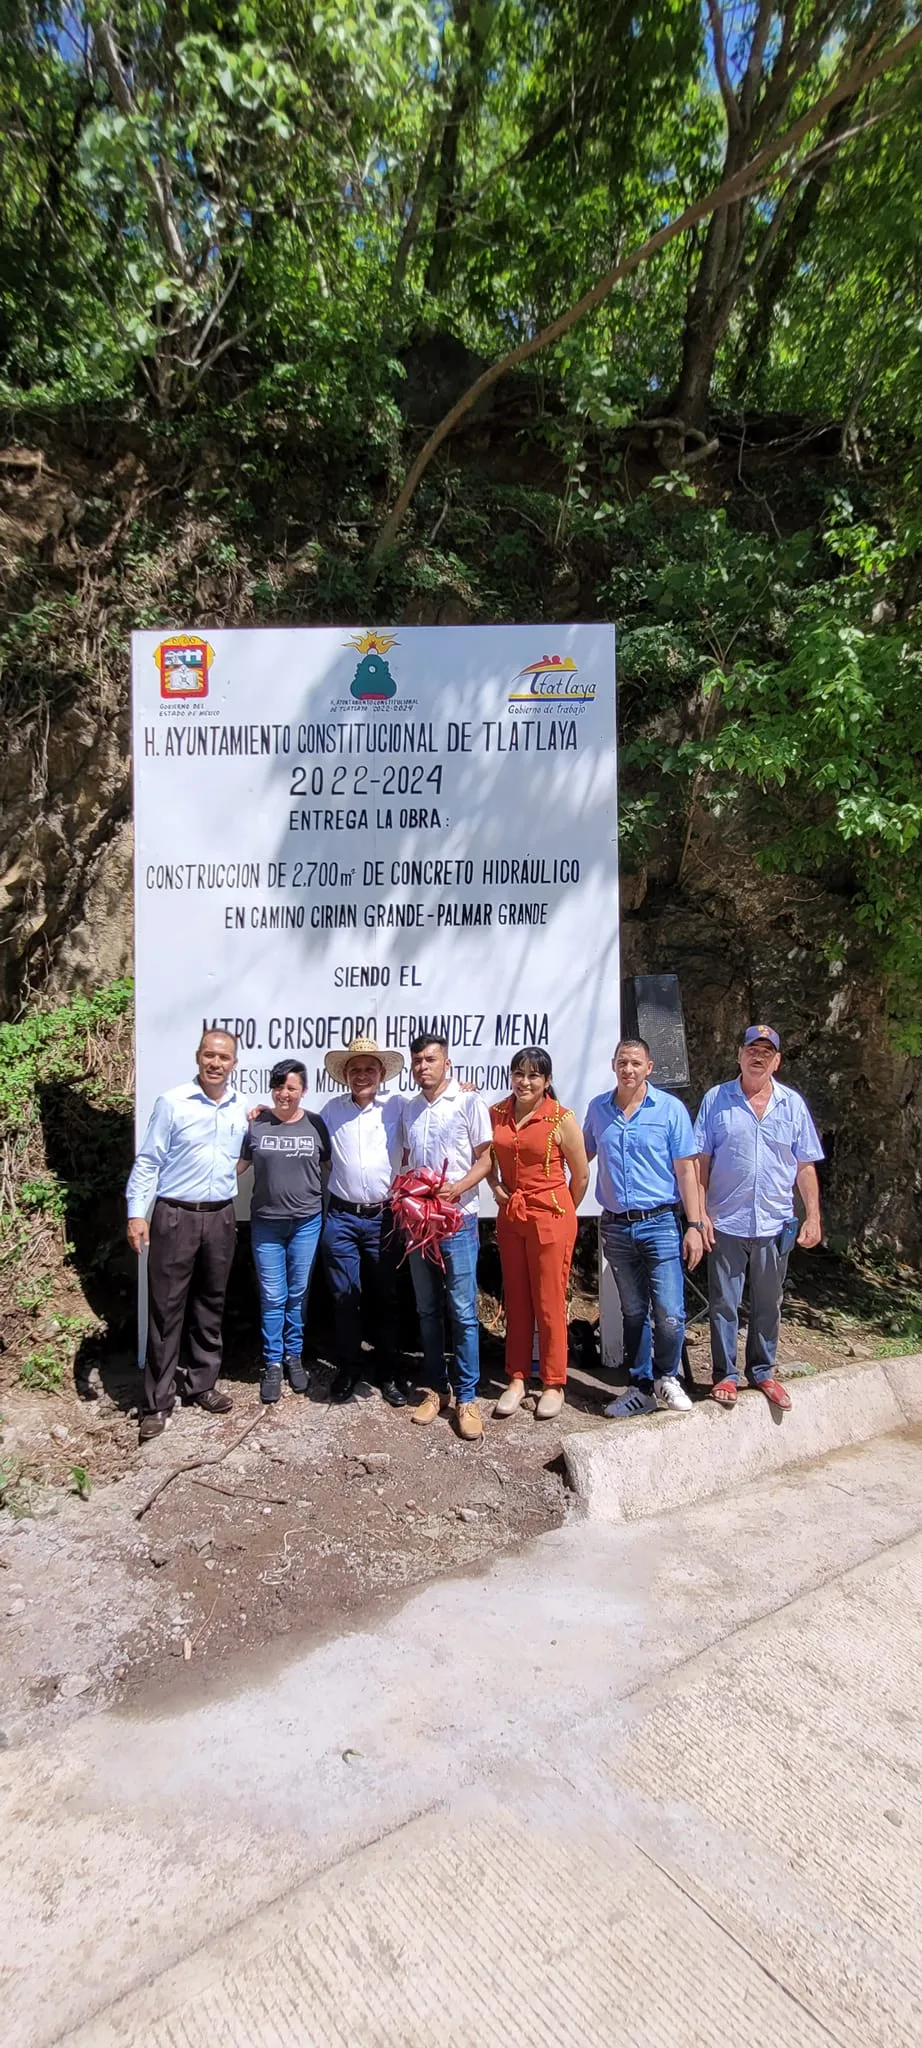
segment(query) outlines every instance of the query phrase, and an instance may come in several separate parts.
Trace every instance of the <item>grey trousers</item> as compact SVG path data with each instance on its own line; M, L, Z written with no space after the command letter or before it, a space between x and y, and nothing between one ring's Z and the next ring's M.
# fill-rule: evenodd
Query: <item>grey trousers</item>
M776 1233L770 1237L740 1238L717 1232L708 1263L710 1333L714 1383L724 1379L738 1380L737 1355L740 1304L748 1268L750 1306L745 1359L746 1377L755 1385L773 1376L779 1334L783 1288L789 1255L779 1256Z

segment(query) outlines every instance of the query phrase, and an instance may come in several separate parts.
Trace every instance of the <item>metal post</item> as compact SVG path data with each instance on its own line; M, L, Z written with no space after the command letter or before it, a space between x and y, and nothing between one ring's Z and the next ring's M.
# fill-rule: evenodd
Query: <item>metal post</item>
M623 1356L623 1336L620 1300L612 1274L604 1258L600 1220L597 1224L600 1328L600 1344L602 1364L608 1369L615 1369L621 1365Z

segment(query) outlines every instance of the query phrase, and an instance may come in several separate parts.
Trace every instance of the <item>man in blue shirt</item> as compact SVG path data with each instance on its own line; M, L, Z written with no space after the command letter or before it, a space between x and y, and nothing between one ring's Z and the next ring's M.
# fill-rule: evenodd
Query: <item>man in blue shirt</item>
M137 1253L148 1247L149 1328L140 1417L140 1442L144 1444L163 1433L174 1405L177 1387L209 1414L225 1414L233 1408L232 1397L215 1389L222 1360L221 1324L236 1235L234 1200L239 1155L247 1121L244 1104L229 1080L236 1061L236 1042L229 1033L205 1032L197 1051L197 1078L158 1096L127 1185L128 1241Z
M757 1023L746 1030L738 1053L739 1077L708 1091L700 1107L694 1133L700 1176L715 1242L709 1258L709 1306L715 1401L727 1408L736 1404L738 1385L737 1347L740 1302L748 1267L750 1305L745 1364L747 1377L779 1409L790 1409L790 1397L774 1375L784 1281L793 1241L805 1248L816 1246L822 1234L816 1163L824 1157L819 1137L803 1097L774 1080L781 1058L780 1038L774 1027ZM805 1205L806 1219L799 1229L792 1206L795 1184Z
M686 1413L693 1406L679 1379L685 1328L682 1256L693 1270L710 1244L710 1230L701 1208L691 1117L677 1098L650 1085L653 1063L647 1042L641 1039L621 1039L611 1060L617 1087L590 1102L583 1129L588 1158L598 1157L597 1186L604 1253L615 1279L622 1307L625 1360L633 1383L627 1393L606 1407L606 1416L617 1418L654 1412L659 1407ZM676 1215L681 1202L687 1218L684 1246Z

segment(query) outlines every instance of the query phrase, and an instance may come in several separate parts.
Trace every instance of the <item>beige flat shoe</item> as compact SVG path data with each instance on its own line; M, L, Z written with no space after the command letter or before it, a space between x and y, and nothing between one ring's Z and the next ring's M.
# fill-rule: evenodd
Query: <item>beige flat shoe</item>
M493 1412L494 1418L506 1418L512 1415L522 1403L526 1393L526 1385L523 1377L513 1377L495 1404Z
M564 1389L558 1386L544 1388L537 1405L535 1412L537 1420L551 1420L559 1415L565 1403L565 1394Z

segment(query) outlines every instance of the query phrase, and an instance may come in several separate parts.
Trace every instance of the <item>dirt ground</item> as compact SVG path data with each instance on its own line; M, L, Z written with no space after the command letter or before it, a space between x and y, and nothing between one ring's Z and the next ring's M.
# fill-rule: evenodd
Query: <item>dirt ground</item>
M442 1574L462 1572L561 1523L568 1509L560 1438L577 1429L608 1429L601 1411L621 1379L598 1364L595 1299L577 1294L571 1302L571 1362L567 1406L557 1424L537 1424L532 1400L506 1423L489 1419L502 1382L502 1316L496 1299L481 1295L483 1446L463 1444L447 1417L421 1430L368 1386L344 1409L328 1403L330 1368L322 1324L307 1398L288 1394L274 1409L258 1404L257 1329L243 1288L229 1302L225 1382L236 1398L228 1418L207 1418L197 1408L177 1409L165 1436L141 1452L137 1444L134 1352L86 1339L73 1381L56 1394L5 1386L0 1458L19 1475L0 1514L0 1633L3 1643L0 1746L93 1705L198 1688L209 1673L231 1675L240 1652L334 1632ZM778 1365L785 1377L880 1353L883 1309L878 1288L859 1301L854 1288L843 1297L835 1266L798 1261L785 1314ZM690 1289L688 1357L694 1391L705 1397L710 1374L703 1300ZM89 1480L89 1498L78 1497L75 1472ZM420 1358L405 1355L410 1381L418 1377ZM176 1469L195 1459L209 1460L185 1474Z

